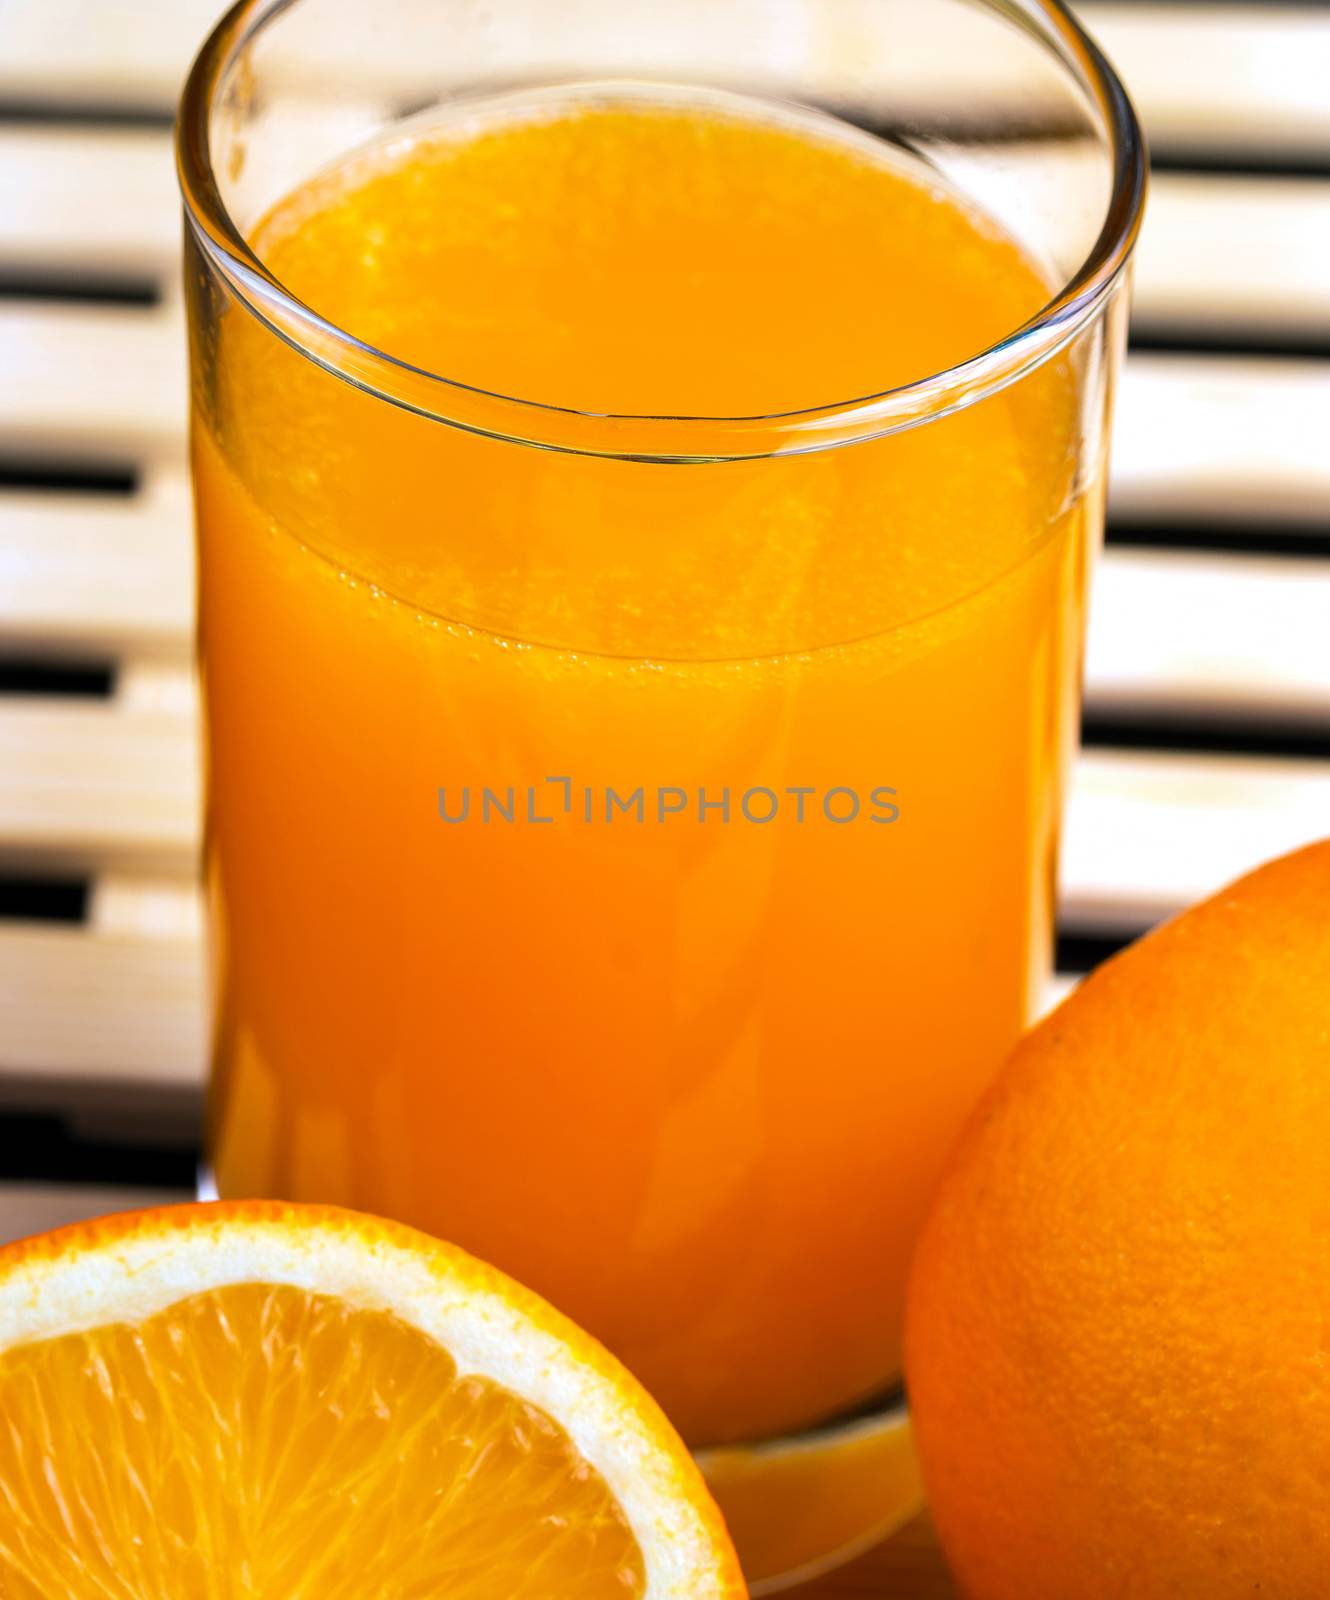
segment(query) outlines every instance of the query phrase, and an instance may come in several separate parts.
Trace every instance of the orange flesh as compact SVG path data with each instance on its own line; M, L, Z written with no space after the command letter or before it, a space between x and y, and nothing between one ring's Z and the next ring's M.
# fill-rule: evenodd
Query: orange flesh
M487 1379L459 1376L448 1353L395 1317L287 1286L245 1284L196 1294L135 1326L114 1324L16 1348L0 1358L0 1591L8 1600L133 1600L169 1595L178 1600L375 1600L612 1597L623 1600L646 1592L640 1551L607 1487L551 1418Z
M221 1192L335 1200L409 1220L506 1268L602 1338L645 1380L692 1444L768 1435L824 1416L893 1380L910 1244L955 1129L1021 1028L1047 953L1058 796L1072 728L1088 523L1076 486L1078 381L1064 360L942 423L835 451L764 461L662 467L538 451L479 438L388 406L322 374L235 307L194 354L202 641L210 768L208 857L219 1003L212 1150ZM430 135L363 157L277 206L257 232L277 276L328 318L417 365L499 391L593 409L708 414L767 412L843 398L920 377L1002 338L1047 300L1046 284L1013 244L951 200L850 142L755 115L626 103ZM580 787L708 789L848 787L864 798L857 823L730 820L443 824L436 793L537 786L558 773ZM869 824L868 794L896 786L900 822Z

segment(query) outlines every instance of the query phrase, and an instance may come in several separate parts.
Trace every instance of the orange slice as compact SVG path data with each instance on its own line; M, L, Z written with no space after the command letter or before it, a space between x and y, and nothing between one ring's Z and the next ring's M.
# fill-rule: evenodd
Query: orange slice
M907 1413L900 1409L801 1438L748 1447L722 1447L700 1452L699 1463L731 1533L753 1596L771 1594L804 1583L849 1560L891 1535L920 1510L924 1496Z
M537 1600L708 1600L745 1593L728 1537L696 1467L655 1403L613 1358L539 1299L468 1256L406 1228L335 1209L252 1203L162 1208L84 1224L0 1250L0 1594L7 1600Z

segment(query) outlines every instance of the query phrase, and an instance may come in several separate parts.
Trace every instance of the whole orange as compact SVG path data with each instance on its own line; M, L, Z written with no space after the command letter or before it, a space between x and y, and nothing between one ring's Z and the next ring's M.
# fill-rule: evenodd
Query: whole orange
M1330 1593L1330 840L1271 863L1153 933L1098 971L1021 1043L961 1140L917 1253L910 1294L906 1357L911 1402L933 1516L963 1594L975 1600L1215 1600L1260 1595L1275 1600L1324 1600Z

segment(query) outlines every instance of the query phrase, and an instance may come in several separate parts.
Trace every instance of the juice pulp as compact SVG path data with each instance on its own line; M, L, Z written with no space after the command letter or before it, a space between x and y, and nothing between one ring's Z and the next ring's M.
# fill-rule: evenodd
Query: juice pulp
M1059 796L1073 723L1087 536L1077 374L1065 356L952 417L878 440L775 459L664 464L549 451L476 435L391 405L321 371L196 271L194 437L209 795L207 854L217 1006L211 1147L220 1192L336 1201L417 1223L512 1272L598 1335L637 1371L694 1445L766 1436L820 1420L895 1380L910 1242L957 1127L1020 1030L1047 962ZM745 102L606 90L422 127L346 163L275 206L254 243L285 287L339 327L418 367L500 393L593 412L761 416L871 393L939 371L1011 333L1048 299L1045 281L1012 241L922 177L836 125Z

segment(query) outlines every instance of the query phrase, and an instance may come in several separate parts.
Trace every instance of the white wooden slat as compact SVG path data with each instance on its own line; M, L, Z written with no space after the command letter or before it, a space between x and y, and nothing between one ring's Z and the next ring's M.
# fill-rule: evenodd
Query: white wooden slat
M1263 3L1206 5L1189 0L1083 0L1076 8L1127 84L1153 145L1159 150L1227 152L1233 155L1307 153L1323 162L1330 158L1330 12L1321 7Z
M1154 552L1109 552L1100 575L1088 670L1088 703L1099 712L1173 712L1187 716L1324 721L1330 711L1330 574L1325 563L1161 557ZM186 870L194 851L199 809L193 695L185 672L168 666L153 670L126 668L115 699L107 703L0 698L0 857L74 873L129 866ZM1224 762L1201 763L1186 793L1189 805L1212 811L1206 773L1224 771ZM1299 795L1310 768L1276 764L1254 770L1289 782L1288 795ZM1136 894L1144 875L1127 872L1123 893ZM1093 773L1112 758L1094 751L1086 768ZM1141 770L1149 779L1158 769L1147 761ZM1188 857L1186 834L1175 845ZM1330 833L1330 804L1323 823Z
M171 129L100 124L70 125L20 122L0 126L0 267L69 272L152 275L174 282L178 278L182 219ZM319 170L336 154L356 147L385 121L383 107L363 102L339 101L313 111L283 103L265 112L262 135L281 159L238 169L229 197L242 224L248 221L242 208L247 194L259 212L308 174Z
M10 1022L0 1039L0 1104L78 1107L88 1115L100 1107L102 1121L108 1114L105 1090L123 1089L140 1119L146 1094L156 1094L160 1118L165 1110L176 1124L188 1110L206 1075L205 979L199 918L191 911L192 929L165 938L137 926L112 930L0 928L0 1008ZM186 903L179 888L125 890L126 910L136 896ZM1044 1010L1051 1010L1075 987L1076 978L1060 974L1049 986ZM172 1105L165 1097L191 1097Z
M206 1008L200 895L193 877L117 876L107 873L95 882L83 925L0 924L0 1107L55 1110L102 1135L117 1131L137 1143L196 1137L206 1049Z
M857 36L852 25L841 34L811 25L813 16L799 6L768 5L762 50L753 50L752 14L714 6L710 0L678 0L670 7L617 8L569 0L542 15L540 6L494 8L488 15L456 17L436 0L398 0L393 26L386 27L364 6L344 5L320 27L308 24L275 30L266 45L266 61L289 90L336 83L340 91L414 103L436 90L527 75L556 82L611 74L622 78L624 63L652 61L662 77L686 77L700 50L713 49L712 65L722 66L747 51L747 68L760 85L789 84L786 69L802 70L813 54L833 53L844 37L852 47ZM108 27L116 9L105 0L31 0L0 13L0 99L152 109L164 114L174 109L188 65L224 6L215 0L157 0ZM982 62L974 62L973 73L982 88Z
M1226 329L1320 338L1330 334L1330 180L1257 178L1163 172L1154 176L1134 268L1133 327L1144 332L1196 329L1222 334Z
M115 678L115 705L118 714L140 717L192 719L198 712L198 693L192 669L182 671L178 658L161 657L120 661Z
M496 8L481 20L465 17L460 26L438 0L399 0L395 27L385 28L350 5L322 27L276 29L267 44L267 62L289 90L336 82L341 89L418 103L425 95L463 85L528 77L557 83L580 78L641 76L625 67L650 61L662 78L686 79L720 71L747 53L746 69L755 87L773 92L791 88L811 63L840 84L859 67L852 54L863 42L852 13L839 30L800 5L768 5L761 48L753 49L752 15L703 0L674 0L672 7L617 8L568 0L542 18L539 6ZM203 40L217 11L204 0L177 0L167 28L140 42L102 32L93 51L61 55L60 24L76 27L105 0L43 0L37 14L0 27L0 97L154 107L163 112L173 106L192 55ZM952 48L951 61L930 49L913 53L903 83L925 82L931 94L941 67L948 87L965 71L963 90L984 96L994 76L977 57L958 63ZM1032 53L1014 30L992 36L991 48L1023 66Z
M1221 883L1241 868L1330 830L1330 766L1308 761L1261 760L1090 750L1081 759L1071 804L1064 886L1065 912L1073 921L1141 926ZM134 869L191 872L200 816L194 718L171 712L12 699L0 701L0 839L8 859L75 871Z
M1149 330L1195 327L1322 335L1330 332L1330 181L1260 179L1164 173L1155 177L1137 258L1134 307L1137 326ZM180 221L169 134L164 130L0 126L0 266L66 272L131 272L173 279L178 270ZM1025 159L1045 171L1049 154L1044 146L1007 148L1000 176L1008 183L1026 185ZM1073 166L1068 181L1083 181Z
M1217 173L1163 172L1153 174L1133 270L1133 331L1155 333L1196 332L1216 344L1234 332L1308 340L1330 335L1330 176L1287 178ZM1104 180L1102 153L1081 141L1064 145L1022 140L981 148L955 146L937 154L938 163L954 184L1037 258L1075 262ZM1065 226L1050 231L1050 218Z
M135 495L122 499L110 496L0 493L0 641L11 651L112 657L163 652L179 658L189 647L193 618L189 489L182 471L151 473Z
M50 127L42 125L0 124L0 266L33 270L173 274L178 268L181 222L170 139L166 131L104 127Z
M59 945L46 942L45 960L32 959L40 942L22 933L7 952L0 932L0 954L19 952L18 966L28 981L21 1008L29 1014L18 1044L0 1048L0 1106L61 1112L100 1134L118 1124L139 1143L152 1136L179 1137L196 1131L207 1070L201 949L184 965L188 976L180 982L181 952L143 940L131 962L91 937L72 959L68 948L77 935ZM72 968L78 970L82 1002L90 1008L89 1024L72 1026L65 995ZM1052 1011L1076 987L1079 977L1060 973L1050 982L1040 1014ZM9 1222L5 1186L0 1185L0 1241L33 1229ZM135 983L131 1014L114 985L122 977ZM126 1209L142 1202L132 1197L119 1205L110 1191L104 1210ZM36 1228L60 1225L36 1221Z
M1119 393L1114 431L1111 506L1120 515L1146 521L1169 519L1266 522L1289 520L1327 523L1330 511L1330 361L1178 355L1135 354L1126 361Z
M0 1183L0 1245L70 1224L113 1213L192 1199L193 1195L188 1192L103 1185L97 1186L62 1184Z
M1330 834L1330 762L1095 750L1082 755L1067 818L1062 861L1062 916L1073 928L1134 931L1197 900L1264 861Z
M201 943L197 937L166 938L41 924L0 923L0 1081L11 1104L26 1086L75 1083L89 1093L99 1087L166 1091L202 1082L205 1054L205 1004Z
M133 1089L194 1089L204 1073L204 984L197 909L189 885L179 878L158 884L122 882L109 892L112 904L88 929L12 924L0 928L0 1089L11 1097L20 1092L63 1096L72 1084L84 1095L99 1085ZM1330 763L1105 752L1087 751L1078 765L1064 848L1062 916L1066 929L1132 935L1271 857L1317 838L1330 828ZM1049 998L1059 999L1075 980L1062 978Z
M1318 7L1271 4L1205 4L1198 0L1157 0L1149 5L1120 0L1083 0L1080 13L1124 74L1154 142L1161 148L1321 152L1330 144L1330 99L1323 88L1330 79L1330 16ZM100 0L47 0L23 4L0 5L0 99L147 107L165 114L173 109L186 67L220 8L216 0L163 0L130 8Z
M175 301L149 308L4 301L0 307L0 446L14 453L80 452L108 458L163 453L179 456L183 450L186 404L185 348L179 308Z
M1122 514L1145 518L1330 519L1330 450L1325 446L1330 407L1330 361L1229 357L1137 354L1129 358L1123 373L1114 443L1114 506ZM178 305L155 308L0 305L0 367L9 380L0 387L0 447L19 450L182 456L184 447L185 350Z
M102 874L92 884L86 920L97 938L113 935L194 941L201 939L203 925L202 902L194 876L165 878Z
M1096 575L1086 674L1086 701L1094 710L1297 720L1330 717L1330 562L1318 558L1285 559L1109 548ZM189 679L178 670L192 644L192 571L188 488L183 474L166 468L151 478L141 495L124 502L107 498L0 494L0 645L9 650L130 659L117 687L118 706L190 713L193 708Z
M189 869L197 841L199 810L194 718L167 711L128 709L117 704L23 696L0 696L0 859L22 863L38 862L51 871L83 872L94 866L116 863L146 870L160 867Z
M1109 549L1095 577L1086 669L1086 703L1092 710L1122 714L1161 713L1202 720L1313 722L1330 727L1330 561L1180 554L1169 551Z
M131 4L100 0L9 0L0 7L0 98L23 102L126 107L168 113L173 110L184 74L196 50L225 6L222 0L160 0Z

